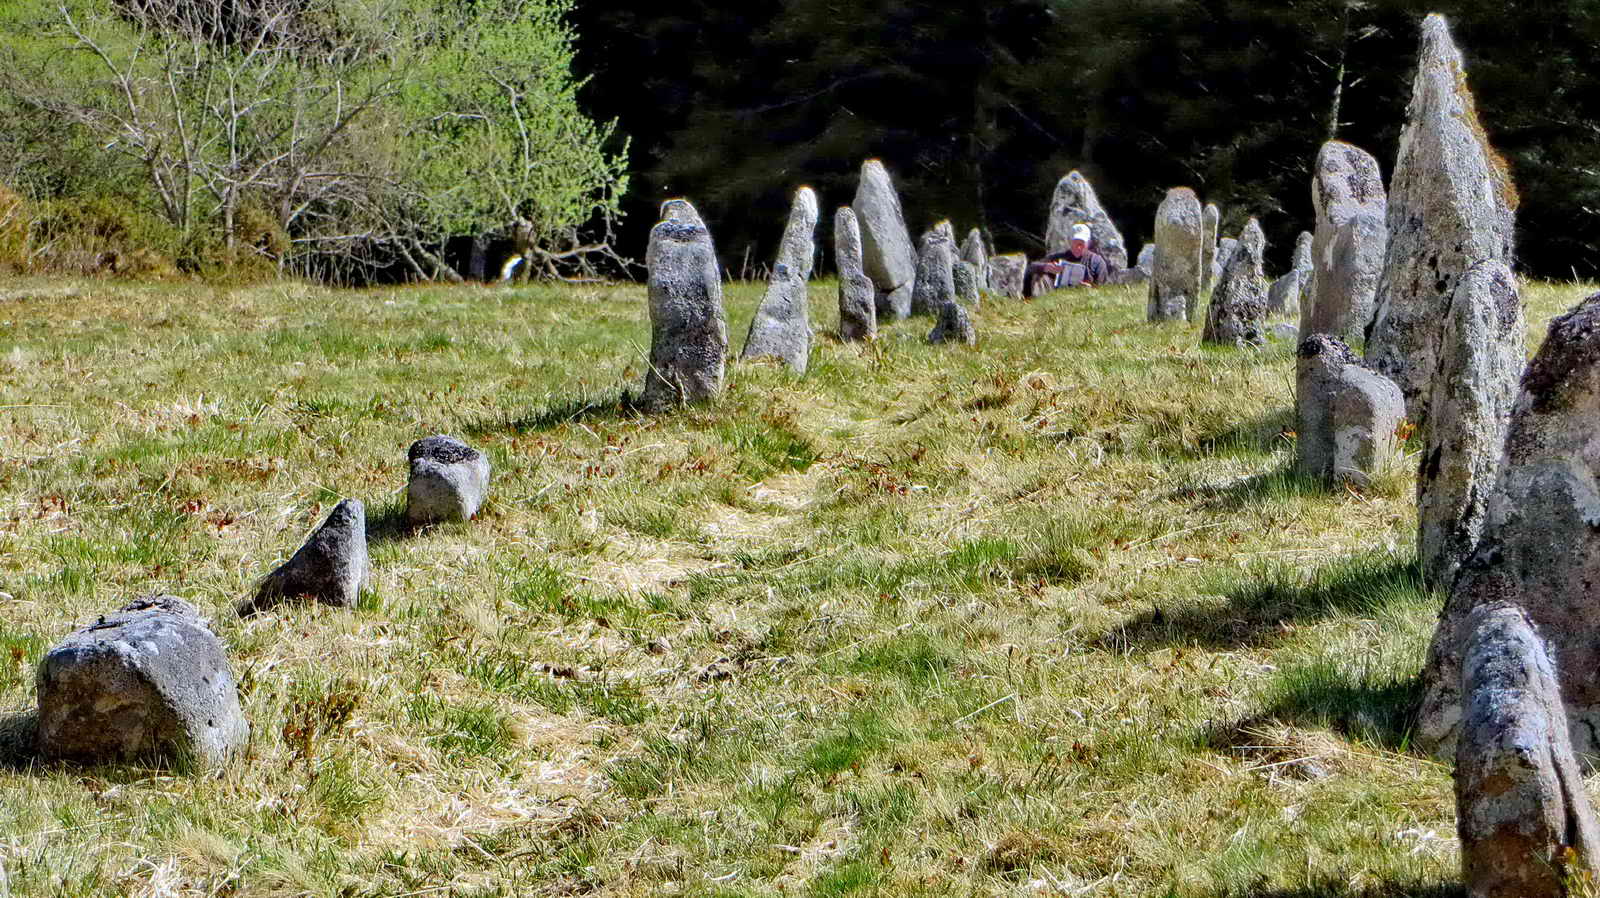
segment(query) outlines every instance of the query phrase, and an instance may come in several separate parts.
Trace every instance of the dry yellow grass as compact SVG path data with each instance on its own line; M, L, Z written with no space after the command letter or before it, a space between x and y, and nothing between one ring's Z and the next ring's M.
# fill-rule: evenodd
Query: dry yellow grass
M175 591L213 614L242 681L253 730L249 756L220 777L143 770L13 766L0 773L0 894L123 895L1345 895L1450 895L1456 866L1448 771L1407 751L1405 714L1437 602L1415 583L1410 477L1396 475L1363 492L1323 489L1289 475L1293 361L1282 343L1254 352L1200 350L1195 329L1144 325L1142 295L1121 289L984 305L978 350L925 346L926 320L888 326L876 346L845 345L820 333L810 375L798 379L771 365L730 365L730 391L719 404L651 420L619 412L618 389L637 384L648 327L641 288L415 289L338 293L292 284L243 289L17 281L0 292L0 709L26 710L39 654L73 627L138 593ZM364 498L373 517L375 583L357 609L293 608L241 622L228 611L343 495ZM487 450L495 466L493 497L479 521L404 535L395 526L411 440L452 432ZM356 709L305 752L281 736L287 722L343 699ZM1530 331L1584 294L1577 285L1530 288ZM758 290L730 289L730 333L742 337ZM819 332L834 323L830 286L812 290Z

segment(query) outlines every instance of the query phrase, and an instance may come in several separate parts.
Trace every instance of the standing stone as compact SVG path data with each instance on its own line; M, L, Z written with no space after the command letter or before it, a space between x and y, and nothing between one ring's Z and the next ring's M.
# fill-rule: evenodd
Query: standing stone
M1515 194L1504 164L1488 145L1467 86L1460 54L1451 39L1445 20L1435 13L1424 20L1417 71L1388 204L1388 249L1375 300L1376 310L1366 346L1367 362L1402 386L1412 424L1425 430L1428 421L1429 383L1437 367L1440 322L1461 275L1477 261L1496 260L1512 265Z
M1459 281L1443 324L1439 368L1431 384L1430 421L1417 482L1420 560L1424 577L1431 584L1447 588L1460 564L1470 556L1480 536L1503 447L1506 428L1525 361L1523 312L1515 277L1502 262L1488 260L1470 268Z
M854 211L849 206L842 206L837 210L834 225L835 261L839 274L839 333L843 341L875 340L877 330L876 326L875 293L872 283L863 270L861 234Z
M1152 276L1154 271L1155 247L1154 242L1143 245L1137 259L1137 263L1135 267L1145 273L1147 277Z
M959 258L973 266L978 278L979 285L984 289L988 289L989 278L988 257L986 247L979 229L973 227L961 245Z
M1102 256L1113 271L1127 268L1129 256L1122 235L1100 203L1092 186L1080 172L1072 171L1058 182L1053 195L1046 228L1046 253L1065 251L1069 248L1071 227L1079 223L1090 224L1093 238L1092 248Z
M815 193L808 187L800 187L795 196L766 293L750 325L741 359L751 359L770 356L781 359L795 372L804 373L808 365L812 332L809 322L809 302L807 286L812 272L815 253L814 234L819 215L819 207Z
M1268 284L1263 272L1265 237L1256 219L1251 218L1241 235L1238 245L1211 297L1202 338L1203 342L1232 346L1242 343L1259 344L1264 340L1264 327L1268 310Z
M1191 189L1185 187L1170 189L1158 209L1155 224L1155 252L1147 305L1147 320L1152 322L1188 320L1201 291L1201 248L1203 225L1203 214L1198 198Z
M486 498L491 472L490 462L483 453L450 436L434 435L414 442L408 449L409 477L407 489L407 519L413 526L440 522L469 520L475 516Z
M927 338L929 343L938 344L949 342L960 342L972 347L976 342L976 333L967 311L957 302L952 300L947 302L941 307L937 323Z
M364 505L359 499L345 499L338 504L323 523L290 559L267 576L252 599L239 608L242 615L269 609L285 599L306 598L337 607L349 607L355 604L360 590L368 583L370 572Z
M1464 622L1479 605L1505 601L1519 606L1548 643L1550 658L1559 677L1574 752L1586 766L1600 755L1600 615L1595 614L1595 584L1600 583L1600 459L1594 449L1595 420L1600 420L1600 296L1599 292L1551 323L1548 335L1523 374L1508 426L1504 451L1476 550L1459 570L1434 635L1422 675L1423 697L1417 727L1418 743L1448 758L1453 753L1462 716L1460 688L1462 652L1468 634Z
M36 748L45 759L83 762L144 761L216 768L245 746L250 732L240 707L235 680L221 642L191 605L174 596L143 598L74 632L44 655L36 673L39 713Z
M709 231L688 218L669 218L653 227L646 257L652 337L650 365L637 406L648 412L659 412L682 404L710 399L721 393L727 344L718 262Z
M1466 620L1462 691L1466 708L1456 749L1455 789L1464 881L1469 895L1479 898L1563 898L1568 894L1563 878L1575 860L1577 870L1600 870L1600 832L1577 765L1555 673L1543 642L1524 612L1513 604L1496 603L1479 608Z
M1347 481L1364 485L1399 460L1397 430L1404 417L1404 402L1396 384L1362 366L1353 352L1338 339L1315 334L1301 342L1297 354L1296 403L1297 420L1296 469L1304 475L1332 482Z
M877 289L876 304L879 317L891 316L902 320L911 314L911 297L916 270L917 258L904 218L899 198L881 161L872 158L863 163L857 192L852 205L862 231L864 270Z
M1313 236L1310 232L1302 232L1297 239L1291 270L1273 282L1269 290L1268 299L1268 314L1289 316L1298 319L1301 313L1302 297L1310 281L1312 270L1311 259Z
M675 198L665 201L661 206L659 219L663 221L674 218L697 227L706 228L705 224L698 212L689 200L682 198Z
M1382 271L1389 236L1385 219L1388 204L1377 160L1363 150L1342 141L1325 142L1318 155L1311 189L1316 221L1312 245L1312 277L1301 305L1301 330L1303 334L1326 333L1348 342L1360 338L1372 316L1374 298Z
M1221 273L1231 259L1238 246L1238 240L1234 238L1221 238L1218 243L1215 265L1216 280L1220 280Z
M1202 276L1202 290L1211 289L1220 276L1221 267L1217 262L1217 247L1220 225L1220 209L1214 204L1208 204L1203 208L1202 223L1202 240L1201 244L1202 254L1201 268Z
M981 295L979 289L979 281L977 270L971 263L963 260L954 263L952 270L952 280L955 296L958 302L977 309L981 304Z
M990 270L989 277L990 290L997 294L1003 295L1013 299L1022 299L1024 290L1024 281L1028 263L1026 255L1018 253L993 256L989 261Z
M946 301L954 297L953 268L955 248L946 231L937 226L923 235L917 265L911 308L913 314L937 314Z

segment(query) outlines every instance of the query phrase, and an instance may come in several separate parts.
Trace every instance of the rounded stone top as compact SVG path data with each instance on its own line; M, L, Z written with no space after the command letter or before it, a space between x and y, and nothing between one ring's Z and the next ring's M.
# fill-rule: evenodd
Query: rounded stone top
M1575 307L1552 321L1545 340L1525 371L1522 382L1523 393L1531 399L1534 412L1545 412L1564 404L1564 395L1575 390L1591 390L1600 366L1600 293L1594 293Z
M421 458L427 458L442 464L451 464L477 459L481 453L457 439L446 435L433 435L414 442L408 450L408 460L414 462Z
M1358 360L1353 352L1343 341L1325 334L1314 334L1301 342L1297 350L1298 357L1307 359L1321 357L1330 362L1341 362L1347 364L1358 364Z

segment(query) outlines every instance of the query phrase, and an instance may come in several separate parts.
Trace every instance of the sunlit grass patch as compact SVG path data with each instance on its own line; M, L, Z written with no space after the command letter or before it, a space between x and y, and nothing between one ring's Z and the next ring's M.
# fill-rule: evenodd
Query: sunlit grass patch
M13 894L186 894L755 895L1446 895L1456 874L1448 770L1408 752L1415 678L1440 599L1421 588L1413 555L1412 474L1403 468L1363 488L1329 487L1293 473L1293 363L1287 342L1252 351L1199 349L1196 327L1146 325L1138 288L984 302L977 349L927 346L928 319L886 323L870 346L817 339L808 376L731 360L721 401L651 418L630 409L650 335L642 287L373 290L330 295L298 284L236 290L93 283L61 301L10 305L0 348L0 726L0 781L8 790L5 870ZM138 594L174 591L202 607L228 645L253 730L248 759L219 777L29 767L34 664L53 641ZM374 581L354 610L295 605L242 621L231 609L346 496L366 502ZM454 433L487 452L495 465L491 499L475 521L411 529L404 520L405 447L431 433ZM1581 294L1576 288L1533 285L1530 334ZM762 285L729 285L727 322L736 352ZM813 286L813 327L834 326L835 284Z

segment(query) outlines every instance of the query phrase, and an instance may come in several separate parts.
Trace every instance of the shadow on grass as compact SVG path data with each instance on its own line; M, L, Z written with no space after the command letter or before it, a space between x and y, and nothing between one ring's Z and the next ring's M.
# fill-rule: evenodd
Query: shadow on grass
M1216 511L1230 511L1240 509L1253 503L1282 501L1298 497L1326 495L1339 489L1318 478L1304 475L1296 471L1291 463L1283 467L1223 484L1183 487L1164 497L1170 500L1195 502L1200 508Z
M619 420L637 415L634 396L626 391L592 396L582 396L550 403L542 408L498 417L490 417L464 422L460 428L461 432L472 437L503 433L520 434L550 430L566 424L599 421Z
M386 502L373 513L368 515L366 523L367 538L370 543L381 543L397 541L411 537L422 529L408 520L406 513L406 501L402 498Z
M1200 595L1222 595L1227 603L1222 608L1213 603L1194 603L1171 609L1155 608L1127 620L1100 638L1100 648L1121 651L1198 644L1212 649L1264 643L1284 633L1289 624L1307 623L1342 615L1370 616L1396 602L1414 600L1425 592L1416 556L1377 552L1340 559L1308 572L1290 561L1252 567L1244 571L1224 570L1204 578L1193 590Z
M1285 445L1286 433L1295 428L1295 412L1293 407L1285 407L1242 422L1237 422L1196 440L1197 456L1207 456L1240 452L1269 453Z
M1261 717L1305 727L1325 728L1353 740L1397 752L1409 752L1423 689L1420 674L1375 671L1365 675L1345 669L1327 660L1291 667L1280 674Z
M1306 886L1286 889L1275 888L1226 892L1228 898L1466 898L1467 892L1461 884L1414 881L1385 883L1359 888L1352 888L1348 881L1329 878Z
M38 765L36 749L36 736L38 725L38 712L33 710L0 714L0 768L16 771L25 771Z

